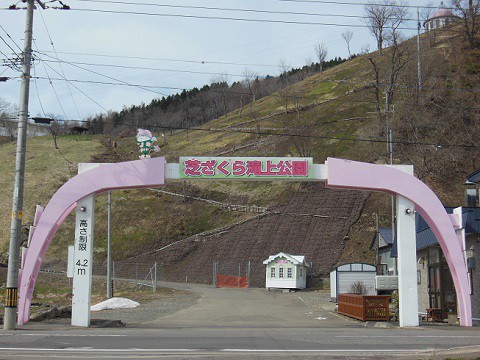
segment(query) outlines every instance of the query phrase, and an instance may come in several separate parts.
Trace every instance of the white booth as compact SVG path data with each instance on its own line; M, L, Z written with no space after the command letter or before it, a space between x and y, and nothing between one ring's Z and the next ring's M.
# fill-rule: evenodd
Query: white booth
M266 288L268 289L272 288L289 289L302 289L306 288L306 281L308 264L305 261L305 256L292 255L281 252L271 256L262 263L266 266Z

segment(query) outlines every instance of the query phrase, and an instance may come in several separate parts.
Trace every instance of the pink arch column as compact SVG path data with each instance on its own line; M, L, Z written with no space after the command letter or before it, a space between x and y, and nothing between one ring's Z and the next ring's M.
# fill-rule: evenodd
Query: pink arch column
M326 163L328 170L327 187L377 191L388 193L392 195L401 195L415 204L415 208L428 224L434 233L441 247L447 261L455 285L461 326L472 326L471 301L468 277L462 250L449 216L446 212L444 207L438 198L428 186L413 176L392 167L332 158L328 158Z
M49 245L59 226L71 212L75 209L77 201L91 194L98 194L109 190L120 189L156 187L165 186L165 157L154 158L104 165L79 174L63 185L54 195L43 211L30 242L30 246L28 250L20 280L20 290L18 308L18 324L21 325L29 321L31 299L40 267Z

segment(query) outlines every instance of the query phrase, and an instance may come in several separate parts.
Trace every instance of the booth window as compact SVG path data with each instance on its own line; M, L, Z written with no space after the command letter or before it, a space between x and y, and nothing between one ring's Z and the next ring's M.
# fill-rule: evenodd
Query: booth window
M279 269L279 278L284 278L284 270L281 266Z
M287 278L291 279L292 277L292 268L287 268Z
M298 269L300 270L300 274L299 274L301 279L302 277L303 279L303 268Z
M275 269L273 266L271 269L271 275L270 273L271 277L271 278L275 278L276 276Z

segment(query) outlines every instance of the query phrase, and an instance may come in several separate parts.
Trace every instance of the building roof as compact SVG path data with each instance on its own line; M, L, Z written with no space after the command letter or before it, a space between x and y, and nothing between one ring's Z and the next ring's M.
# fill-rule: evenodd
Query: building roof
M376 232L374 236L370 247L371 250L375 249L377 241L377 234L379 235L379 248L383 248L385 247L392 246L394 242L394 237L392 233L392 229L390 228L379 228L377 233Z
M471 174L467 176L467 182L471 183L475 183L475 184L480 182L480 169L477 169L476 171Z
M448 9L438 9L431 15L427 21L431 21L430 20L442 17L456 17L458 16L454 15L452 11Z
M417 251L432 245L439 244L433 232L423 218L416 212L416 247ZM463 221L462 226L465 230L466 234L476 234L480 233L480 207L462 207L462 219ZM394 241L390 255L392 257L398 257L397 250L396 241ZM446 207L445 209L448 214L452 214L455 208L451 207Z
M376 269L375 265L370 264L366 263L347 263L340 265L333 268L330 272L361 272L372 272L376 273L377 269Z
M438 243L438 241L435 236L433 232L433 231L429 228L417 233L416 238L416 250L418 251L426 248L432 245L434 245Z
M309 266L305 261L305 256L301 255L292 255L282 252L279 253L271 256L262 263L265 265L279 258L284 258L295 265L303 265L307 267L309 267Z

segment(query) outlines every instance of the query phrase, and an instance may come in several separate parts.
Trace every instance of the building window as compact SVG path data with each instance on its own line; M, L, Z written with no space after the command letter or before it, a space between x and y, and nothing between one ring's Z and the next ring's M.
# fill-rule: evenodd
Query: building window
M273 267L272 266L270 276L271 278L275 278L276 276L276 271L274 270L277 270Z
M285 268L281 267L279 269L279 278L284 278L284 269Z
M287 278L291 279L292 277L292 268L287 268Z
M299 272L300 278L303 278L303 268L298 269L301 270Z

